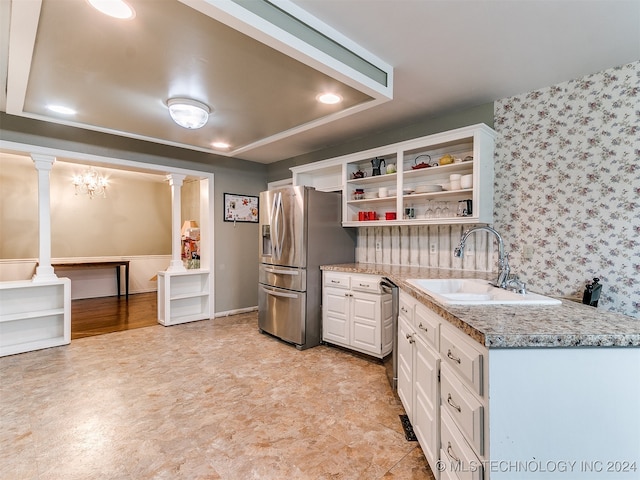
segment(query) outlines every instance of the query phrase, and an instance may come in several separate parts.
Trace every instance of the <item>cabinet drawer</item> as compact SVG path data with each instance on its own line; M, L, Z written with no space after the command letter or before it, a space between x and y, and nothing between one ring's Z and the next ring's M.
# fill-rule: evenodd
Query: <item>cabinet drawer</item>
M414 325L418 334L422 336L425 340L428 343L438 351L438 345L440 321L440 316L423 305L418 303L415 305L414 316Z
M448 411L466 437L467 441L474 447L480 455L484 454L483 444L484 434L484 410L483 406L469 391L450 369L449 370L446 365L441 368L441 401L442 409Z
M399 296L399 315L407 319L411 323L413 323L414 313L414 300L408 295L401 292Z
M463 339L462 334L441 328L440 343L440 351L444 364L448 365L468 383L472 390L483 396L483 380L482 376L483 366L483 354L469 343Z
M324 285L330 287L343 288L347 289L350 288L350 275L343 274L330 272L324 272Z
M381 278L377 276L373 276L351 276L351 289L355 291L359 291L373 293L382 293L380 285Z
M447 411L441 410L441 443L442 449L441 454L444 470L449 472L449 476L461 480L482 480L483 476L483 471L482 464L472 449L466 442Z

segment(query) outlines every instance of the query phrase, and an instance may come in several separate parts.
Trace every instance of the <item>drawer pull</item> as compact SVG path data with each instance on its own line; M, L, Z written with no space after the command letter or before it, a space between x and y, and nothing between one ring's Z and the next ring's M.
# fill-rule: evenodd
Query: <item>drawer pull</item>
M370 288L370 286L371 285L367 284L360 283L359 286L362 287Z
M402 305L401 309L403 313L408 313L408 310L403 306Z
M425 331L426 332L428 332L428 328L423 326L422 322L420 322L419 327L421 329Z
M331 283L338 284L342 283L341 282L340 280L333 280L332 278Z
M447 450L446 450L448 455L455 461L460 463L460 459L453 453L453 449L451 444L452 443L448 442Z
M450 393L448 394L447 403L459 412L461 412L461 408L460 406L455 404L452 399L452 395Z
M415 343L415 339L414 341L413 336L412 334L406 334L406 337L410 344L411 344Z
M447 356L450 359L459 364L461 363L461 359L459 357L455 357L452 353L450 349L448 349Z

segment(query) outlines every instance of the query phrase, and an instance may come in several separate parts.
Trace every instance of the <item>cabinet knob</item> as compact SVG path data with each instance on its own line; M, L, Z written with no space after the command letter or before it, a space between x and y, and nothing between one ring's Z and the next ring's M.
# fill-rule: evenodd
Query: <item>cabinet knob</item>
M406 334L406 337L410 344L416 343L415 342L415 340L413 338L413 334Z
M420 322L419 327L421 329L425 331L426 333L428 330L428 328L423 326L422 322Z

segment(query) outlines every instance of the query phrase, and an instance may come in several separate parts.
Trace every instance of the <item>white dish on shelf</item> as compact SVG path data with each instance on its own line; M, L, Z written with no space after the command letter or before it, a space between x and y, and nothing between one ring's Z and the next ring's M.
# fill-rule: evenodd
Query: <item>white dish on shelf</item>
M407 188L403 188L403 194L406 195L410 195L414 193L416 191L412 188L406 187Z
M415 193L419 194L422 193L426 193L439 192L443 190L442 186L440 185L420 185L415 187Z
M376 192L365 192L364 194L364 198L367 199L373 199L378 198L378 193Z

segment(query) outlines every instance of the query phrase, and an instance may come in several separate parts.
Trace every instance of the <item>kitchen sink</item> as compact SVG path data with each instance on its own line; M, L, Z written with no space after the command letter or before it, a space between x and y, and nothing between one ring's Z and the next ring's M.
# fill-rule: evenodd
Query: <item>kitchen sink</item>
M456 305L558 305L562 302L556 299L533 293L522 294L495 287L486 280L476 279L410 279L406 281L443 304Z

